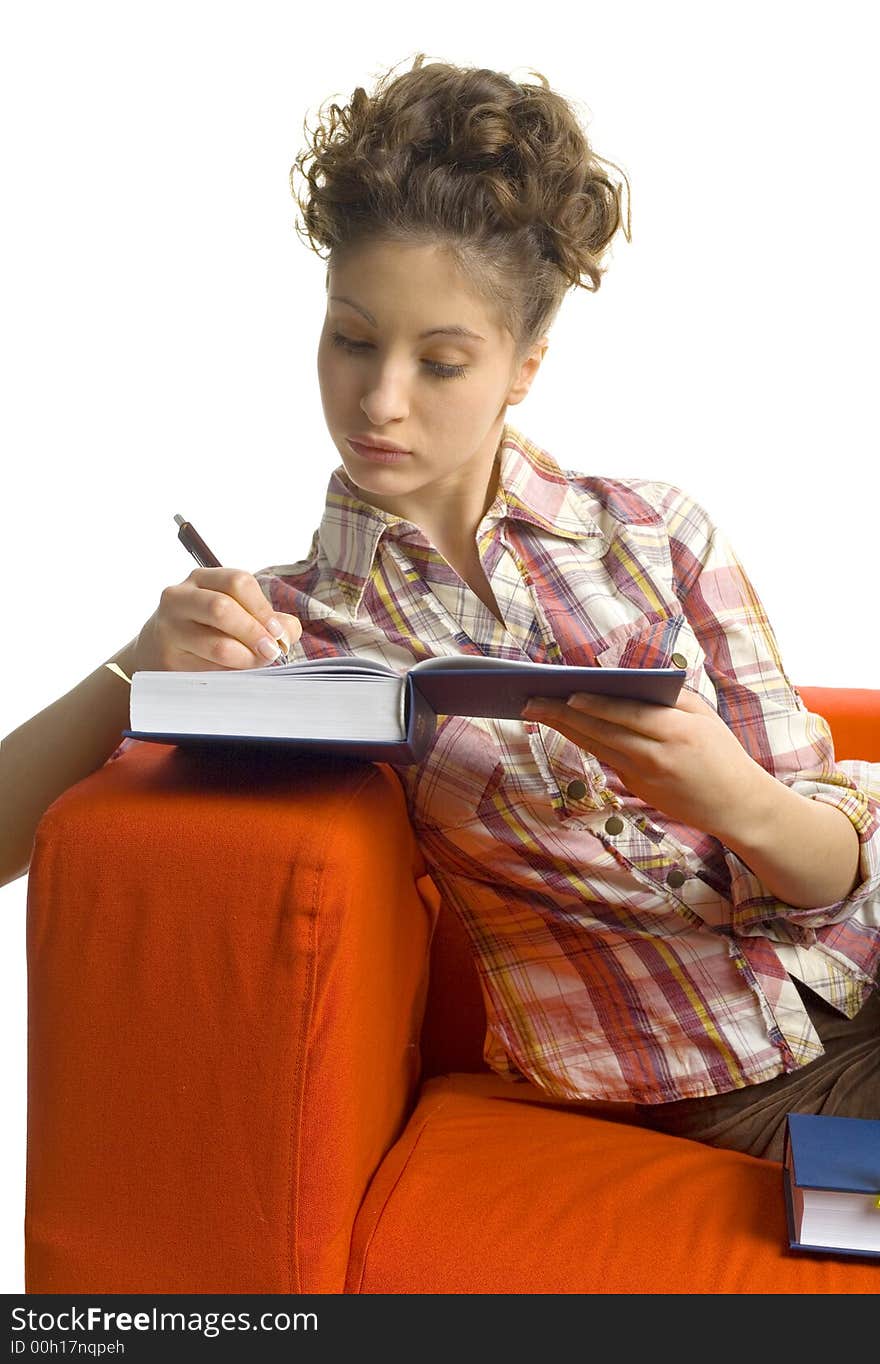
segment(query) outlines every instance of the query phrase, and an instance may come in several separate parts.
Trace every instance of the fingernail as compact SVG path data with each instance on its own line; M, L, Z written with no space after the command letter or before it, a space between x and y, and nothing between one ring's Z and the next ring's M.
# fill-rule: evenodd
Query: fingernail
M276 618L271 618L266 624L279 647L279 651L288 654L291 647L291 643L287 631Z
M280 655L281 651L276 643L265 637L260 639L256 647L259 653L270 662L275 660Z

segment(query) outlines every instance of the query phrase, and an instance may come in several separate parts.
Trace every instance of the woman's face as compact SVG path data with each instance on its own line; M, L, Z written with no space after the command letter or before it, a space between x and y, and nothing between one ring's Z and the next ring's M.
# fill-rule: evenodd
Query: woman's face
M456 516L479 519L491 498L494 462L508 406L524 399L546 348L545 336L521 365L515 365L514 338L497 323L439 248L372 243L347 252L329 271L327 311L318 347L318 376L326 424L348 475L368 502L426 527L453 529ZM353 437L386 439L408 452L385 463L357 452L348 442ZM474 336L445 334L435 328L465 328Z

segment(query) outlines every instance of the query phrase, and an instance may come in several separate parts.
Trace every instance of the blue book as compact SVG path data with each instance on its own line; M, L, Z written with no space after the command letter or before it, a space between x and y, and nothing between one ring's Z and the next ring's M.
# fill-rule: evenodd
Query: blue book
M839 1117L792 1112L787 1115L784 1156L784 1185L790 1245L791 1249L857 1255L880 1256L880 1119Z
M674 706L687 672L679 667L644 668L558 665L466 654L430 657L403 670L355 656L343 655L251 669L198 671L136 671L131 678L130 728L123 731L126 737L175 744L235 743L285 745L304 751L318 751L377 761L416 763L428 752L440 715L519 719L523 705L532 696L566 697L580 690Z

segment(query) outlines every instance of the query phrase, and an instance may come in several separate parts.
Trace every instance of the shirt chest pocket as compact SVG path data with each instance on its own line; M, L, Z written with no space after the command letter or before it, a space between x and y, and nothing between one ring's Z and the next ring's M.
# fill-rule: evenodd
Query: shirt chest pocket
M601 667L626 668L654 668L681 667L687 669L683 684L701 695L714 709L718 709L716 692L706 670L706 656L690 623L684 614L676 614L668 617L653 619L645 617L617 636L606 649L597 654L597 661Z
M503 781L504 768L497 742L488 728L488 722L473 717L440 716L431 748L420 764L405 769L401 774L408 801L410 816L416 826L444 829L457 828L471 821L480 821Z

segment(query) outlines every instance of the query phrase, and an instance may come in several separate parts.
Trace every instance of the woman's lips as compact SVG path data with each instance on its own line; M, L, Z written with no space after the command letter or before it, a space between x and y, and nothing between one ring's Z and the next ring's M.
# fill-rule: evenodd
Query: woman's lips
M397 463L411 456L411 452L405 451L393 451L363 444L347 439L347 442L355 454L372 462L387 463Z

